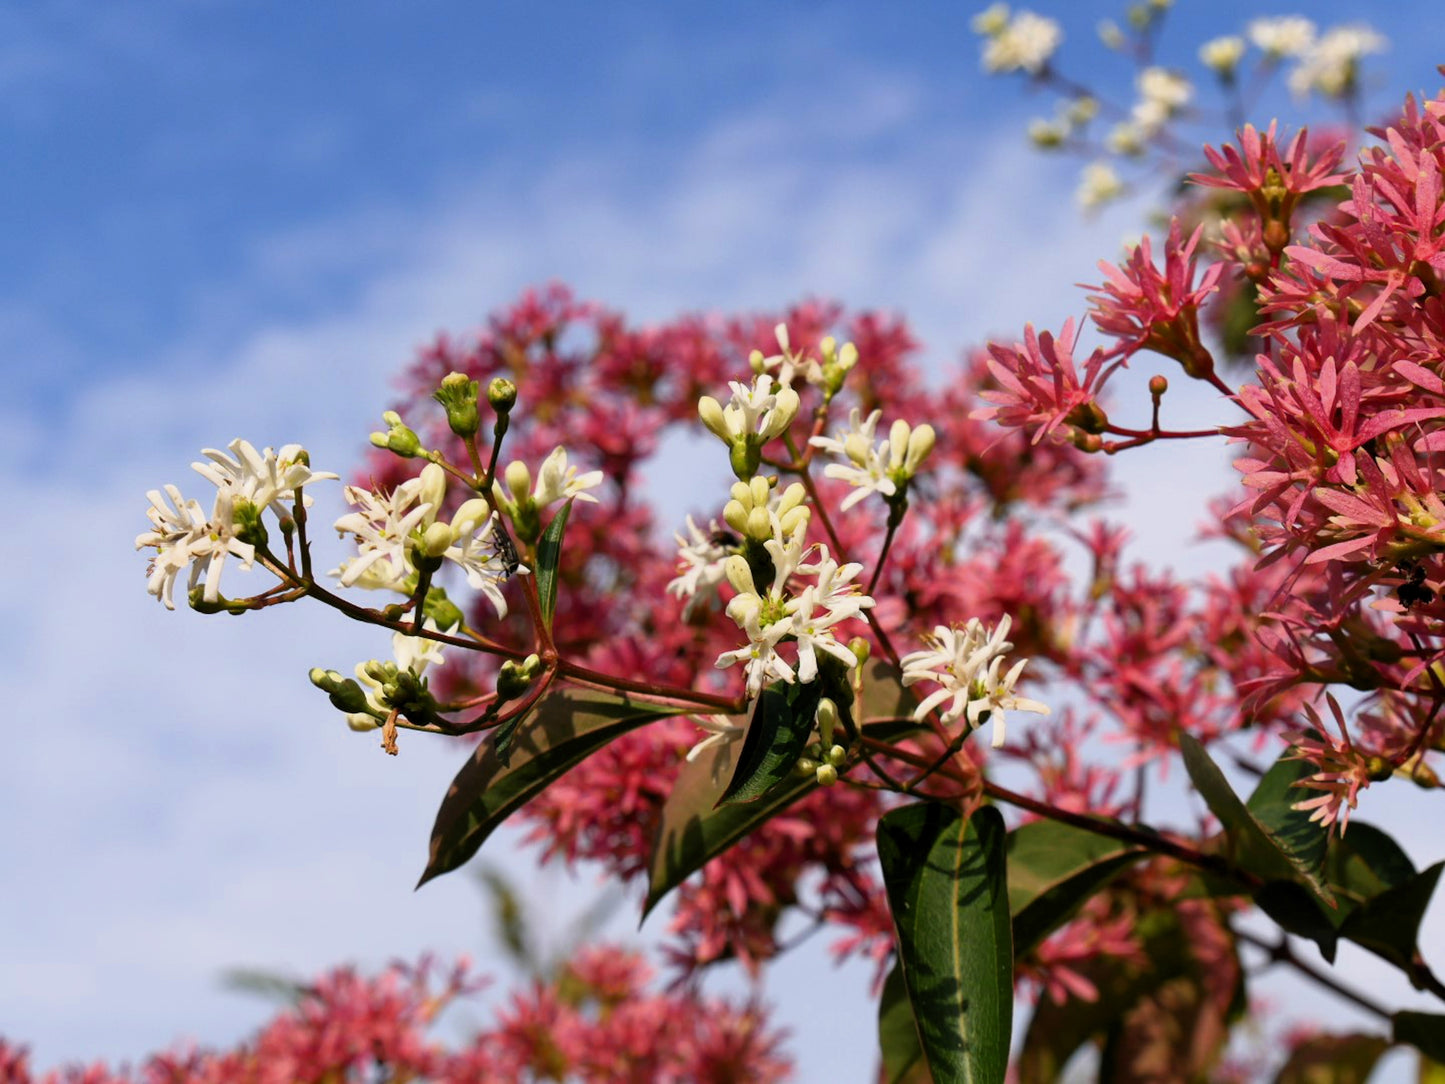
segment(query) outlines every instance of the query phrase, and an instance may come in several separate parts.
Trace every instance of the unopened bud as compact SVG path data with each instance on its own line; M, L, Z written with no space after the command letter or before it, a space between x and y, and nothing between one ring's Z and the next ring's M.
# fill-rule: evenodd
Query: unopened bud
M452 544L453 540L452 531L449 525L436 521L426 528L422 535L420 548L427 557L435 559L441 558Z
M904 465L905 472L911 477L916 473L919 467L935 447L936 441L936 433L932 426L925 423L913 429L908 439Z
M830 698L825 697L820 700L817 710L816 717L821 741L824 746L831 746L839 717L836 703Z
M453 371L444 377L433 397L446 411L449 426L456 435L465 438L473 437L479 429L478 395L479 384L462 373ZM515 389L513 385L513 399L515 399Z
M859 667L866 663L871 653L870 643L862 637L855 637L848 642L848 649L854 656Z
M386 433L375 432L370 435L370 441L374 446L386 449L403 458L411 458L417 456L421 450L421 441L414 431L404 424L399 414L394 411L386 411L382 416L383 421L390 427Z
M1162 374L1156 374L1148 381L1148 388L1152 397L1159 398L1167 392L1168 388L1168 381Z
M826 751L825 758L827 762L835 767L841 767L846 762L847 756L847 751L842 745L834 744Z
M836 783L839 777L838 770L834 765L825 763L816 767L814 771L816 782L821 786L827 787Z
M529 469L524 461L518 460L512 460L505 469L504 477L507 488L515 500L519 501L529 495L532 482Z
M698 402L699 417L705 426L718 437L726 441L731 441L731 437L728 431L725 417L722 406L717 399L705 395L700 398Z
M487 396L490 406L499 414L508 414L516 403L518 392L515 383L505 377L495 377L489 382Z

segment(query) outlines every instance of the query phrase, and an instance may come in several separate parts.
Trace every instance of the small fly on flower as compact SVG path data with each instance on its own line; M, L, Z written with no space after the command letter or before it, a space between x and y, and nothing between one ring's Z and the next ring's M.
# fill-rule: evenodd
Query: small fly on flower
M503 564L502 578L508 578L516 573L521 564L520 558L515 545L501 519L497 517L494 521L491 533L491 540L494 553Z

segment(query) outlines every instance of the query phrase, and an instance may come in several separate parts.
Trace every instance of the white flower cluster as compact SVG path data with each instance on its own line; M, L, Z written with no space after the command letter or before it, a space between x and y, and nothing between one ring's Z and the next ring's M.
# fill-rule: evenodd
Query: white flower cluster
M677 575L667 586L666 591L685 601L683 620L691 620L697 611L715 597L718 587L726 581L725 564L730 550L718 540L723 534L715 520L710 521L706 534L698 527L692 516L688 515L685 522L689 537L685 538L677 533L674 537L678 544Z
M415 586L417 556L450 561L464 569L469 586L483 593L501 618L506 616L507 604L498 584L510 572L496 542L497 521L487 502L479 497L464 502L448 522L438 517L445 501L446 476L442 466L429 463L418 476L400 484L388 495L349 485L343 493L355 510L334 522L339 535L352 535L359 552L332 571L343 587L357 586L409 593Z
M254 515L275 504L294 503L297 491L311 482L337 479L336 473L311 471L305 452L298 443L259 452L248 441L238 438L229 445L232 456L214 448L202 450L209 462L192 463L194 469L218 488L209 517L196 500L184 498L178 487L169 484L147 494L152 504L147 512L153 529L136 537L136 549L152 547L157 551L150 565L147 590L169 609L174 609L174 583L181 573L190 568L188 590L194 590L204 577L203 599L209 603L218 602L221 572L228 557L235 557L245 570L254 563L255 546L237 536L242 527L237 518Z
M851 667L858 664L853 652L835 639L833 629L842 622L859 616L875 603L852 582L863 567L858 563L839 565L823 546L806 546L806 519L799 519L791 531L785 532L782 519L773 514L773 536L763 543L773 565L773 581L763 590L755 583L749 563L740 555L730 556L724 564L727 578L737 593L727 606L727 614L747 634L748 642L738 649L721 654L715 663L720 669L739 663L745 664L747 696L757 698L766 682L773 680L807 683L818 677L818 652L830 655ZM795 642L797 654L796 668L777 653L784 639ZM796 575L814 578L796 594L788 585Z
M1042 71L1062 41L1062 30L1056 21L1028 11L1021 11L1011 17L1008 5L998 2L974 18L973 29L988 39L984 44L983 63L985 70L992 72L1024 71L1035 75Z
M1123 195L1126 190L1124 183L1115 170L1105 162L1093 162L1084 167L1076 194L1077 201L1084 210L1093 210Z
M699 416L708 429L730 446L743 442L765 443L784 432L796 416L800 406L800 396L790 386L780 385L769 372L756 374L752 387L737 381L728 382L733 395L726 407L709 395L699 399Z
M887 438L875 445L874 434L882 412L876 409L864 420L856 407L851 410L848 425L831 437L812 437L810 443L840 460L825 467L824 476L848 482L856 490L843 500L839 510L846 511L874 492L886 498L891 497L912 478L935 444L937 434L927 423L913 428L901 418L892 424Z
M441 643L428 637L414 636L398 631L392 637L393 656L398 671L408 671L419 677L431 666L445 665ZM349 727L357 731L369 731L382 725L377 716L386 717L392 708L383 701L383 682L376 677L374 660L358 663L355 668L356 677L364 691L369 712L352 712L345 715ZM426 631L438 632L436 623L428 618L423 627Z
M1288 77L1287 83L1295 97L1305 98L1312 92L1319 92L1327 97L1341 98L1350 94L1357 85L1359 62L1364 55L1382 52L1387 43L1385 38L1366 25L1332 27L1306 51Z
M945 724L964 718L970 730L980 725L986 713L993 726L992 744L996 749L1005 742L1004 712L1011 709L1049 715L1050 709L1041 702L1014 695L1013 690L1028 659L1017 660L1006 674L1000 675L1005 653L1014 647L1006 638L1012 621L1006 614L992 631L973 618L961 629L939 625L926 640L929 648L902 657L902 682L906 687L925 680L940 686L922 700L913 713L915 719L923 719L928 713L948 701L940 717Z

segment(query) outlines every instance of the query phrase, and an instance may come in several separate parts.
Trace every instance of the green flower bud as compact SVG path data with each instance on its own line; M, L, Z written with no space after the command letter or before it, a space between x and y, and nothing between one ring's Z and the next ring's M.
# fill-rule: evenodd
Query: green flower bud
M464 618L462 610L448 598L443 588L433 586L429 591L423 603L424 617L433 620L440 631L449 631L460 626Z
M828 750L825 755L825 759L827 763L835 767L840 767L847 761L847 750L841 745L834 744Z
M822 745L827 746L832 746L834 733L838 722L838 711L836 703L830 698L825 697L820 700L817 710L816 718Z
M503 377L495 377L489 382L487 395L489 404L500 416L509 413L516 403L518 393L516 385L510 380Z
M477 433L480 425L478 406L479 384L462 373L453 371L444 377L433 397L446 411L449 426L454 433L463 438L470 438Z
M814 771L815 778L818 784L825 787L830 786L836 783L839 777L837 768L831 764L823 764L817 766Z
M386 449L403 458L416 457L421 451L421 442L416 433L404 424L399 414L394 411L387 411L382 415L383 421L390 427L386 433L375 432L370 435L370 441L374 446Z

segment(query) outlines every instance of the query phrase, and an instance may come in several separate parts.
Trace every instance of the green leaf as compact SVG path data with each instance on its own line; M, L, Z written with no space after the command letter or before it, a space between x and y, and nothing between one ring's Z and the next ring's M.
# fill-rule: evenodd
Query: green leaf
M1211 811L1220 821L1235 850L1234 859L1241 868L1265 880L1299 880L1327 905L1333 907L1335 902L1317 867L1312 868L1308 859L1290 849L1292 842L1276 838L1235 793L1222 772L1192 735L1181 733L1180 747L1187 772ZM1273 803L1267 796L1260 801L1273 809Z
M822 683L817 681L804 684L775 683L763 690L756 703L731 781L721 797L723 805L757 801L785 780L795 778L793 771L813 732L817 707L822 695Z
M966 822L957 809L935 802L923 802L891 810L878 823L878 853L898 940L901 967L925 1056L937 1084L1002 1084L1007 1066L1013 1000L1011 931L1007 899L1006 833L1001 814L990 806L979 807Z
M1013 941L1015 958L1023 955L1070 918L1089 897L1109 883L1120 871L1148 854L1142 848L1058 822L1039 820L1024 825L1008 834L1007 855L1009 905L1013 918Z
M1324 871L1327 882L1332 886L1340 906L1336 919L1339 924L1360 905L1387 890L1403 883L1417 874L1413 863L1391 836L1369 824L1352 820L1345 834L1332 840L1326 855Z
M1271 881L1255 894L1254 901L1262 911L1288 932L1315 941L1327 963L1334 964L1339 937L1335 913L1323 908L1309 891L1295 881Z
M926 1065L900 965L895 962L884 982L879 1008L879 1037L883 1069L882 1084L905 1084L926 1074Z
M1352 1033L1348 1034L1324 1034L1309 1039L1296 1048L1275 1078L1275 1084L1365 1084L1377 1061L1390 1044L1385 1038L1374 1035Z
M1287 752L1262 777L1247 802L1247 809L1263 828L1270 838L1296 867L1319 878L1327 848L1328 830L1317 821L1312 821L1308 810L1297 810L1292 807L1309 794L1294 785L1313 774L1315 770L1311 764L1301 759L1287 759Z
M558 568L562 551L562 539L575 497L569 498L553 517L539 541L537 553L538 567L536 571L539 602L545 626L549 632L552 626L556 602Z
M648 893L644 904L643 918L679 883L772 817L817 788L815 777L794 777L751 803L719 804L728 783L714 780L711 763L704 758L684 763L661 812L649 866ZM901 686L895 670L883 660L874 660L865 669L861 700L862 731L871 737L889 741L913 732L918 727L907 720L913 705L911 694ZM850 706L840 703L840 713L852 718Z
M1418 950L1417 941L1419 926L1445 865L1442 861L1364 902L1347 917L1340 927L1340 934L1375 953L1408 973Z
M431 836L429 861L417 887L464 864L474 855L488 836L516 809L587 756L625 732L664 717L685 712L686 708L661 706L610 693L563 686L545 694L528 715L527 723L517 735L507 764L503 764L490 734L473 752L453 781L438 811Z
M727 782L713 779L712 766L705 757L693 762L684 762L660 814L658 834L653 846L649 870L648 892L643 909L643 919L667 893L698 869L785 808L818 787L815 776L796 778L792 785L778 787L755 802L718 805Z
M1393 1038L1396 1043L1407 1043L1417 1048L1423 1055L1435 1062L1445 1062L1445 1015L1412 1011L1400 1011L1393 1014Z

